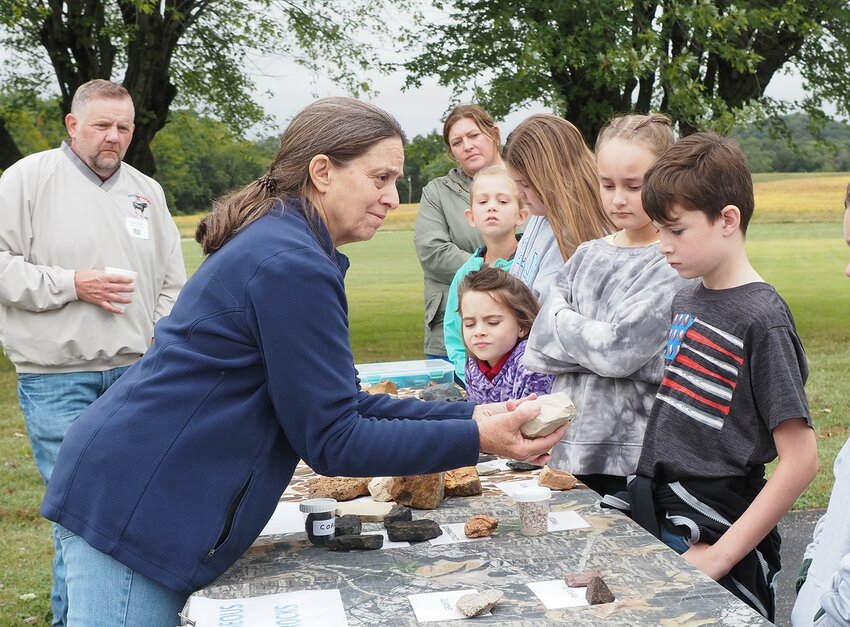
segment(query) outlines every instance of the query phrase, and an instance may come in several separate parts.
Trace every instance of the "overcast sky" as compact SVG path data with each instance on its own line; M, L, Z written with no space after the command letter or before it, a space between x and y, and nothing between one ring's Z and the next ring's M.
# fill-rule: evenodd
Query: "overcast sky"
M441 130L441 122L452 99L451 89L438 86L435 78L423 83L423 87L415 90L402 91L405 77L401 74L372 76L371 83L380 94L371 101L392 114L398 119L409 138L426 134L435 129ZM282 61L278 58L266 66L275 68L275 77L265 76L255 77L260 92L270 91L272 96L258 95L260 102L278 124L278 133L294 115L318 97L346 95L343 89L327 81L318 81L305 69L292 62ZM787 100L799 100L802 96L802 81L799 76L776 74L769 84L766 94L771 97ZM503 138L526 117L532 113L547 111L541 104L510 114L500 125Z

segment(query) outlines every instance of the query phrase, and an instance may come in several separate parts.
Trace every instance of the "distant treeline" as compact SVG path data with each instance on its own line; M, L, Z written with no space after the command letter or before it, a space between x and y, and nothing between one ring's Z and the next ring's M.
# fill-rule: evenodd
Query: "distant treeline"
M209 211L212 201L224 193L264 174L277 148L277 137L251 141L239 138L222 123L199 115L190 109L171 113L168 123L156 136L152 145L157 167L156 178L164 188L171 211L175 214L191 214ZM850 171L850 124L828 120L821 131L821 139L816 139L808 129L809 119L800 113L785 117L786 137L781 136L766 127L754 126L738 130L733 134L741 144L754 172ZM56 101L42 101L22 107L0 99L8 127L25 155L58 146L66 134ZM406 147L405 176L398 184L401 203L419 202L422 188L432 179L446 173L454 165L446 152L441 134L437 130L412 138Z

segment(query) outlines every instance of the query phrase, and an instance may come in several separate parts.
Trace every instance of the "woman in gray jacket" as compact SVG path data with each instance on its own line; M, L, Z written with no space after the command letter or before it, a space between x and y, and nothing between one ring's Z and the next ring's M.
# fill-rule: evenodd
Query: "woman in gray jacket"
M466 220L464 212L470 205L469 196L472 177L483 168L501 163L499 150L500 132L491 115L478 105L468 104L455 107L444 121L443 136L449 152L459 165L444 176L431 181L423 188L414 234L414 241L418 257L424 271L424 299L425 305L424 350L426 357L443 358L447 355L443 335L443 322L449 286L457 270L483 242L480 235Z

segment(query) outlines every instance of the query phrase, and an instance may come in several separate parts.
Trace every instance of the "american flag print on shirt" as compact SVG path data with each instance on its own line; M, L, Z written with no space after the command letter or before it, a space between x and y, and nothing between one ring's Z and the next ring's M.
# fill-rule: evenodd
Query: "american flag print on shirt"
M744 346L741 339L704 322L692 314L680 313L674 317L664 356L666 366L657 397L689 418L716 429L721 429L729 412L732 398L743 362Z

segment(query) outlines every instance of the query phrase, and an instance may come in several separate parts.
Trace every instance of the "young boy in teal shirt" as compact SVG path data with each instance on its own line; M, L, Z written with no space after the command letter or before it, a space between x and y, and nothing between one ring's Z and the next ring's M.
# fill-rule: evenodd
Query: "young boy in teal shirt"
M461 320L458 311L458 286L466 275L485 266L500 268L506 271L510 268L518 243L515 230L527 220L528 212L520 200L516 184L509 176L503 166L490 166L478 172L474 178L470 190L470 208L465 211L467 222L481 233L484 245L476 250L467 262L458 269L449 288L444 324L444 337L448 359L454 364L456 377L465 382L466 353L462 337Z
M809 371L788 305L751 265L745 249L745 232L754 207L752 181L743 152L731 140L714 134L700 133L685 137L662 155L646 173L642 194L644 209L659 230L661 253L682 278L703 278L696 286L683 288L672 301L672 326L664 356L665 371L650 416L636 475L629 483L628 494L633 518L706 574L772 621L774 616L773 579L779 570L779 535L775 527L816 474L818 465L815 438L803 385ZM765 464L779 457L770 479L765 481Z

